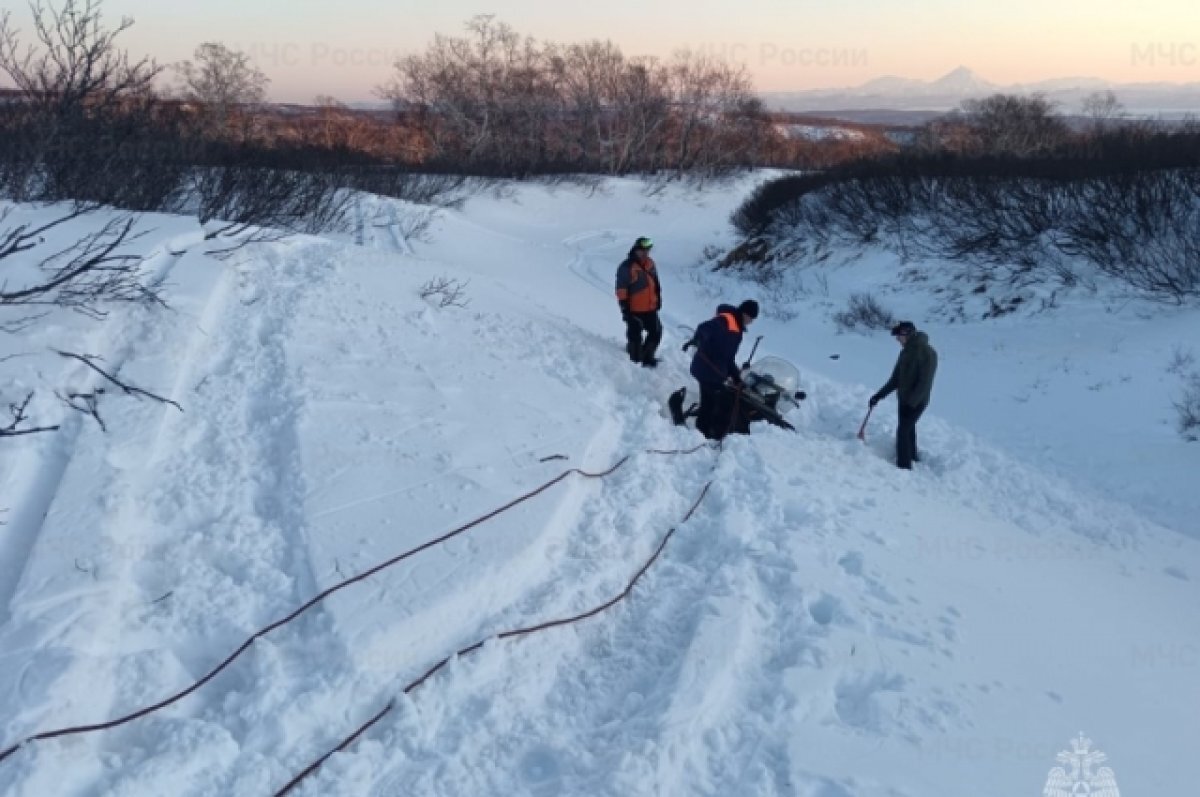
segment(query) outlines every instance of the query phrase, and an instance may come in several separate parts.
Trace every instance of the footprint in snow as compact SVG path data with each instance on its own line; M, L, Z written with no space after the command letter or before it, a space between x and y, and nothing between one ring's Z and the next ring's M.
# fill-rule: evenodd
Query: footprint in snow
M830 625L836 620L845 620L844 613L840 600L825 592L821 597L808 606L809 613L815 623L826 627Z
M519 770L524 780L539 793L553 793L553 787L561 778L561 766L559 753L547 747L537 747L527 752L522 756L519 766Z
M869 675L843 678L835 688L835 711L839 719L845 724L857 729L879 733L885 730L883 716L885 707L881 705L881 698L887 694L904 692L905 680L901 675L879 671Z
M849 575L861 577L863 573L863 567L864 559L862 554L856 551L852 551L845 554L837 560L838 565Z

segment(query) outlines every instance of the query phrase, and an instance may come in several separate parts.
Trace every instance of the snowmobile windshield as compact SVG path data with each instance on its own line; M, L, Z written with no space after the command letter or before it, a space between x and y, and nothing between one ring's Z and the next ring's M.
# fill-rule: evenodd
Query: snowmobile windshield
M759 381L769 383L782 392L790 395L798 389L801 375L795 366L779 357L768 356L760 359L752 364L750 372L759 377Z

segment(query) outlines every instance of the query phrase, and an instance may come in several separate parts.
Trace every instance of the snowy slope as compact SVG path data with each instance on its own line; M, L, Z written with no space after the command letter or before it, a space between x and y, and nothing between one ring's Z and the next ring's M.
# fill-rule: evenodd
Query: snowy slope
M1174 790L1200 724L1199 542L1185 529L1193 495L1150 510L1178 487L1158 480L1176 462L1195 467L1196 448L1155 441L1152 477L1112 462L1129 489L1110 491L1095 424L1056 408L1030 435L1058 426L1072 443L1044 464L1011 431L1030 421L1010 401L980 406L978 397L1004 378L1029 383L1057 356L1033 331L1008 330L990 360L979 361L993 327L945 336L939 391L921 430L927 461L913 474L888 463L891 417L881 410L864 445L852 439L867 397L891 366L891 341L836 336L817 305L796 304L796 319L760 318L763 349L800 364L811 399L793 416L797 434L770 428L687 454L701 439L662 418L664 396L687 380L680 329L711 314L714 280L690 268L707 244L727 242L726 216L751 183L647 196L636 181L608 181L601 190L520 186L444 214L415 253L387 229L349 240L294 239L222 265L192 254L160 261L174 311L117 311L92 333L94 349L185 407L106 399L107 434L75 415L60 430L0 446L1 532L0 749L38 732L115 717L155 702L201 678L253 634L326 588L482 515L572 468L600 472L630 457L606 478L568 477L518 507L343 590L255 643L231 666L183 701L120 728L28 744L0 764L0 793L15 795L271 795L390 702L396 709L296 789L306 795L822 795L1038 794L1058 753L1082 728L1105 750L1127 794ZM649 372L626 362L611 284L615 264L638 234L655 237L667 304L664 366ZM619 594L674 526L676 534L624 603L579 624L483 645L405 695L402 690L446 655L497 633L585 611ZM468 305L440 307L418 289L438 277L463 283ZM187 241L186 221L162 221L162 243ZM71 333L66 318L29 350ZM722 294L737 301L755 291L741 285ZM679 523L711 480L693 517Z

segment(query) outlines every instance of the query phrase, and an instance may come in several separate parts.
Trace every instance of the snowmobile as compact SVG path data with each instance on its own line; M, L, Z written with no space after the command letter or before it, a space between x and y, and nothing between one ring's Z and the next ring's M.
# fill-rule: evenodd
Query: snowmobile
M782 415L806 399L806 393L798 388L800 378L799 369L780 357L768 356L754 363L745 363L740 372L742 387L724 384L720 417L727 418L733 415L730 432L748 434L750 422L762 420L791 431L796 430ZM685 425L687 418L697 415L697 403L684 410L687 388L683 387L672 393L667 401L672 419L676 425Z

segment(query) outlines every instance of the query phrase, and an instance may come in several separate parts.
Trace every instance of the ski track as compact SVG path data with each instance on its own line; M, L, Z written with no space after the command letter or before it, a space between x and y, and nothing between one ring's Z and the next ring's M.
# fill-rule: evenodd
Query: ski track
M503 629L509 604L533 602L540 606L545 599L525 595L531 583L548 582L532 591L557 592L562 572L558 564L569 545L580 503L596 491L595 482L574 477L548 500L552 502L542 528L533 535L526 555L505 560L505 570L497 580L480 585L478 616L460 628L450 629L465 643L473 641L480 628ZM379 640L357 654L356 666L300 695L323 706L339 706L330 713L351 722L353 711L371 709L366 699L381 692L383 681L426 668L431 662L414 656L403 635L382 627L375 631ZM531 321L480 314L475 317L481 339L488 342L497 362L536 359L558 363L554 374L566 387L596 387L591 367L569 356L580 344L577 333L568 328L549 338ZM333 329L343 329L357 343L357 356L369 359L385 358L392 361L396 374L426 373L408 351L394 348L400 340L392 329L355 330L356 318L370 317L356 305L360 300L347 285L337 285L337 297L309 310L326 313ZM287 767L298 769L335 743L343 729L327 722L315 728L310 721L299 721L288 713L288 735L299 743L284 756L285 765L262 770L276 786L287 776ZM610 441L616 436L605 423L590 431L583 455L584 467L604 467L622 454ZM286 641L272 643L280 652L275 666L284 667L288 658L303 659L302 640L309 651L313 646L313 630L297 629L293 645L285 629L275 633ZM382 598L397 587L406 587L408 577L401 571L355 587L359 591L379 590ZM406 488L383 494L376 494L314 514L310 520L336 515L341 509L371 501L394 503ZM318 389L319 402L324 405L349 401L337 379ZM226 781L222 787L239 791L251 776L247 769L252 762L244 761L230 766L238 773L236 781ZM450 400L455 391L430 373L428 388ZM601 406L611 406L617 392L610 386L591 398ZM470 468L461 466L442 469L429 483L443 481ZM432 409L425 427L436 435L442 423ZM453 597L455 604L470 605L473 588ZM249 719L260 723L271 718L270 710L254 711ZM436 591L440 584L423 584L424 591ZM205 390L217 390L219 386L210 378ZM388 448L401 438L379 442ZM455 571L446 571L442 578L453 580ZM207 700L208 704L223 702L219 696ZM437 530L429 528L424 537L434 536ZM238 700L251 700L252 696L238 694ZM288 678L302 678L288 669ZM336 338L326 339L338 350ZM468 550L475 551L468 536ZM542 449L553 441L542 441ZM507 592L500 585L512 585ZM488 534L484 528L475 534ZM201 618L190 618L187 625Z
M59 430L47 436L48 443L31 457L32 488L18 503L20 551L4 551L16 564L5 603L11 610L18 590L38 594L45 585L60 584L46 599L25 595L19 606L22 623L12 649L16 657L28 657L15 684L22 704L42 706L9 719L5 734L18 738L49 721L67 721L76 696L85 696L90 711L121 705L128 679L114 657L96 652L121 633L120 613L134 598L131 575L137 544L131 525L136 515L130 496L116 494L128 484L134 494L142 483L129 467L133 447L156 452L161 449L161 420L179 411L166 403L102 400L99 409L110 429L128 436L127 446L109 450L104 432L81 414L67 414ZM83 352L102 355L101 368L136 383L126 368L149 342L159 344L164 333L164 316L157 306L135 306L109 317L91 336ZM145 283L151 287L162 286L198 235L190 234L173 238L145 258ZM64 368L60 382L78 393L109 386L103 376L74 361ZM79 474L107 470L99 496L78 495ZM25 770L33 774L29 793L42 793L47 786L33 764L42 752L37 750L25 760ZM96 534L79 545L68 539L79 523L95 527ZM26 639L39 632L48 641L30 650ZM69 712L47 710L64 699ZM73 786L66 778L54 785L60 792ZM19 753L12 767L21 768ZM96 716L69 719L95 721Z
M303 511L304 481L299 465L296 419L302 400L285 354L290 322L299 294L319 281L330 266L327 248L298 245L268 249L254 265L231 267L213 290L179 377L180 384L192 383L182 399L187 417L167 406L139 465L121 482L109 526L119 535L120 571L105 575L128 588L113 591L109 623L94 629L98 639L121 640L114 648L128 652L111 664L111 717L156 700L203 675L254 630L274 620L316 593L316 583L307 558ZM328 692L322 677L308 673L298 664L314 654L331 663L346 656L318 607L261 642L213 682L181 704L118 729L85 737L105 761L78 794L174 793L201 794L258 794L281 774L272 760L275 747L321 724L311 713L296 710L316 692ZM34 756L79 755L78 741L34 744ZM58 717L58 722L95 721L103 717ZM212 760L226 764L227 773L212 768ZM137 652L148 643L154 652Z
M64 418L59 429L40 440L37 449L26 455L26 460L16 471L25 474L24 483L16 492L23 497L16 502L17 508L8 520L0 553L0 562L5 563L4 572L0 572L0 627L10 620L10 604L37 541L43 522L57 494L85 423L82 414L71 413ZM95 344L87 353L102 352L103 368L116 374L130 357L139 338L139 333L124 335L124 328L128 323L145 335L157 308L141 308L112 317L94 336ZM172 253L187 246L195 236L181 236L147 256L144 267L146 286L153 288L161 287L181 257ZM61 384L80 385L78 392L88 392L107 384L103 377L75 361L69 361L62 369Z
M530 794L661 794L685 784L682 793L715 795L737 793L794 794L783 724L788 717L779 682L788 667L825 665L828 656L821 641L832 618L822 612L831 599L820 595L811 611L782 612L768 597L798 580L787 537L795 533L774 505L769 486L738 479L736 469L713 460L736 455L708 449L670 462L642 454L631 469L587 501L553 578L517 604L514 619L499 628L530 624L586 609L617 593L711 477L718 481L695 517L682 528L627 601L577 627L553 629L526 640L498 642L431 681L406 701L391 728L330 762L304 793L328 794L348 772L385 771L370 792L377 797L479 793ZM671 493L670 509L645 512L624 498L639 488ZM661 421L645 418L627 426L620 438L622 447L634 447ZM844 686L845 703L869 714L872 689ZM439 751L451 750L457 759L495 763L458 774ZM750 705L777 735L736 717L738 705ZM523 716L550 717L549 725L533 731L518 719ZM589 749L587 760L566 759L557 750ZM774 763L747 772L746 761ZM770 640L767 649L755 650L753 640ZM819 777L810 786L835 789ZM675 443L695 441L685 434ZM629 749L644 751L631 759Z
M225 345L203 352L196 369L192 417L172 430L171 453L156 465L160 478L147 503L154 525L166 529L147 550L137 581L143 600L126 618L129 639L144 633L160 640L158 656L173 656L182 684L198 679L250 634L316 594L317 586L307 555L303 498L305 493L296 426L302 403L302 374L296 373L288 358L289 329L301 295L319 285L332 267L329 246L299 245L268 248L258 262L236 269L237 286L221 310L212 339ZM331 690L326 682L351 677L344 649L319 605L259 642L213 682L180 706L138 722L106 738L113 751L126 751L125 761L97 786L97 793L261 794L282 772L275 760L278 749L320 725L314 712L303 710ZM300 663L317 655L330 666L318 677ZM189 775L186 792L179 792L181 770Z
M599 257L610 254L618 244L620 233L608 229L581 233L564 238L562 244L575 252L566 267L582 281L605 295L613 295L613 281L601 279L591 262ZM602 241L597 245L583 246L596 241ZM608 267L615 273L616 267L615 263Z

